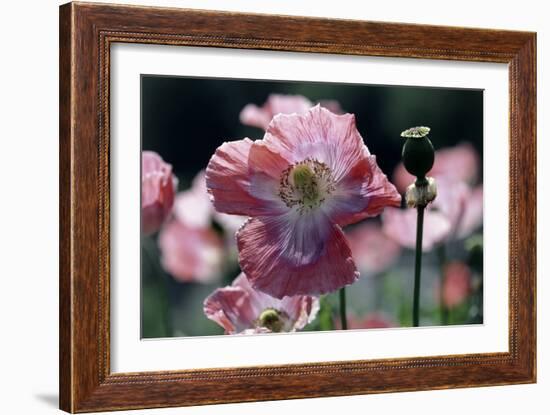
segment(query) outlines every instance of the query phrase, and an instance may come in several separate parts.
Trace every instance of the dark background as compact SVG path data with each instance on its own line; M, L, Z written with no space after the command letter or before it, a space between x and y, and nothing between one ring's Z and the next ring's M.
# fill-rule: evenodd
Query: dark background
M325 99L337 100L344 111L355 114L358 128L372 154L382 155L377 161L381 168L390 178L394 167L399 162L402 143L400 132L412 126L423 125L431 127L430 137L436 149L451 146L463 141L470 141L483 157L483 94L482 90L392 86L379 86L352 84L189 78L142 75L142 149L157 151L165 160L173 165L176 173L187 184L188 177L205 167L217 147L223 142L244 138L259 139L263 138L263 131L242 125L239 120L239 113L248 102L261 106L270 93L302 94L313 102Z

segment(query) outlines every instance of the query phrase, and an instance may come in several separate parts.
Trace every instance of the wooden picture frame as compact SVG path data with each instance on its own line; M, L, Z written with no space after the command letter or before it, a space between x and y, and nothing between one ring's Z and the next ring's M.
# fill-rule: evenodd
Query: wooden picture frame
M176 406L436 389L536 382L536 33L342 20L80 3L70 3L60 7L60 408L69 412L82 412ZM509 352L411 358L295 364L276 366L135 373L110 373L110 293L109 94L110 46L117 42L287 51L504 63L509 65L510 180L509 291Z

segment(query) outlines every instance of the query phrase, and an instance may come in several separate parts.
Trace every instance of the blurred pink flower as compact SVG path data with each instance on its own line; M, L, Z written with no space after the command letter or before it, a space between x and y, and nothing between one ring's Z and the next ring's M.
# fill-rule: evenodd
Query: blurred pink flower
M209 227L191 227L181 222L177 219L173 219L162 227L159 237L159 246L161 253L161 263L164 269L180 282L199 282L206 283L215 281L219 278L224 254L222 239Z
M451 237L456 238L463 238L469 235L482 225L483 217L483 186L481 185L475 188L471 188L463 182L457 182L444 177L438 180L438 196L428 208L428 210L436 209L447 217L451 226Z
M469 235L483 224L483 186L479 186L472 190L462 216L462 219L459 224L457 233L459 238L463 238Z
M265 130L275 115L280 114L291 114L295 113L299 114L307 112L314 104L302 95L293 95L271 94L263 105L259 107L254 104L249 104L244 107L240 114L240 119L243 124L260 128ZM322 100L319 104L334 113L342 113L341 107L337 101L333 100Z
M388 316L384 313L380 312L372 312L362 317L358 317L354 315L348 315L347 324L349 329L353 330L362 329L390 328L397 326L395 322ZM340 319L335 319L335 326L337 330L341 330L341 323Z
M194 178L191 188L177 195L174 205L174 216L181 222L191 227L211 227L212 219L216 220L231 237L234 241L234 236L237 230L243 225L247 218L239 215L231 215L217 212L214 208L208 194L206 186L205 171L201 170Z
M455 261L447 264L444 269L443 294L443 302L447 308L452 308L463 303L470 293L471 289L471 272L468 266L461 262Z
M416 233L417 209L402 209L388 208L382 215L383 230L386 235L397 242L402 246L411 249L415 249L416 243ZM438 243L449 237L451 233L451 223L445 215L437 211L428 209L425 211L422 244L422 250L427 251L431 250Z
M231 286L217 289L204 301L204 312L207 317L225 329L226 334L235 334L240 333L245 334L279 332L291 332L302 329L305 325L314 320L319 309L319 302L317 298L309 296L302 296L286 297L280 300L258 291L251 286L245 275L241 273L233 282Z
M317 105L304 114L277 115L270 124L263 139L253 142L248 139L225 143L217 149L207 168L206 180L215 208L220 212L244 215L251 217L237 233L240 266L255 288L278 298L290 295L308 295L331 292L354 282L359 277L349 245L340 227L380 214L386 206L400 206L401 197L376 164L375 156L370 154L356 128L353 114L337 115Z
M172 166L164 161L157 153L150 151L142 151L142 184L141 193L142 207L141 214L142 234L151 234L156 232L171 213L174 201L174 196L177 186L177 180L172 173Z
M327 109L332 113L340 115L344 113L344 112L339 102L335 100L326 99L322 99L317 103L322 107L323 107Z
M469 196L457 228L457 237L463 238L471 234L475 230L481 226L483 222L483 186L478 186L472 190Z
M479 156L471 144L467 143L462 143L453 147L441 149L435 152L435 161L433 167L427 175L436 178L437 182L442 177L450 178L457 182L473 183L479 175L480 163ZM416 178L406 171L402 162L394 169L393 181L400 192L405 192L407 186L414 182Z
M383 271L393 264L400 254L401 250L400 245L384 233L380 224L376 222L364 222L353 228L345 231L347 237L351 248L356 265L360 271L371 274L375 274Z
M240 114L240 120L243 124L260 128L265 130L274 116L280 114L305 113L313 104L308 99L300 95L293 95L271 94L263 105L259 107L254 104L249 104L244 107Z
M210 227L213 211L214 210L207 193L205 184L204 171L200 171L195 177L190 188L177 194L175 199L174 208L174 216L182 223L190 227Z

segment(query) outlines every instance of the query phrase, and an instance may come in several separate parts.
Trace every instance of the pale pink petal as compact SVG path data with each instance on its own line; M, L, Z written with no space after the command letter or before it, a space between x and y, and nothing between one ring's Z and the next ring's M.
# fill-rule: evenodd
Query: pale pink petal
M352 250L353 256L359 270L363 273L375 274L384 271L395 262L401 253L401 249L400 245L384 233L379 223L370 221L358 225L350 230L345 232Z
M321 106L327 109L331 112L335 114L343 114L344 112L339 102L335 100L326 99L322 99L317 103Z
M177 194L174 205L174 216L181 222L191 227L206 227L210 226L213 213L214 210L205 189L201 191L195 189L191 189Z
M256 319L264 309L273 307L279 304L279 300L264 293L258 291L253 288L245 274L241 273L232 283L232 287L237 287L241 289L249 295L249 301L252 312L254 315L254 319Z
M456 261L458 262L451 262L445 266L443 288L443 300L446 307L451 308L460 304L467 298L470 293L471 285L471 272L469 268L466 264Z
M234 214L246 214L250 211L254 212L254 207L258 201L248 193L249 183L248 158L252 142L249 138L241 140L222 144L216 151L209 162L206 171L206 179L207 187L214 205L217 210L222 212Z
M359 276L352 258L351 250L340 228L329 222L327 218L321 215L303 215L297 220L287 215L282 216L254 218L249 220L237 234L240 265L255 288L278 298L294 295L312 295L330 292L354 282Z
M481 226L483 222L483 186L473 189L465 205L465 209L457 231L457 235L459 238L463 238L469 235Z
M283 114L302 113L308 111L313 105L311 101L301 95L293 95L273 94L269 96L267 103L271 112L272 116L282 113Z
M456 181L462 181L466 183L471 183L476 181L479 175L480 165L479 156L471 144L467 143L462 143L452 147L443 149L436 151L434 165L428 175L437 179L441 177L446 177ZM414 182L416 178L407 172L403 164L401 162L396 168L393 175L393 181L400 192L405 192L407 186Z
M193 179L192 186L188 191L181 192L177 195L174 205L174 216L181 222L192 227L205 227L210 226L213 218L232 237L235 233L242 225L246 221L247 217L243 216L220 213L215 210L208 194L206 184L206 174L203 169Z
M240 120L243 124L257 127L265 130L274 116L281 113L285 114L300 113L306 112L313 104L305 97L298 95L291 95L271 94L268 98L265 104L261 107L251 104L246 105L240 114Z
M269 170L270 167L288 165L279 155L270 151L264 146L254 144L249 138L237 141L225 143L217 149L210 161L206 170L206 184L215 208L218 212L248 216L279 214L279 209L286 207L274 192L274 181L273 172ZM261 167L263 163L267 163L266 167ZM252 167L256 165L259 166L257 170Z
M401 196L397 191L394 185L390 183L377 165L375 156L365 154L364 158L358 161L356 165L336 184L334 193L328 197L324 209L334 222L344 226L354 223L366 218L379 215L388 206L399 207L401 203Z
M239 116L240 120L242 124L264 129L268 126L272 118L273 114L269 111L263 109L254 104L247 104L242 110Z
M183 192L178 193L174 205L174 215L179 221L189 226L202 227L210 226L214 209L207 192L206 183L205 171L201 170L196 175L192 182L191 188Z
M225 329L226 334L235 334L241 332L254 326L254 322L257 316L251 308L249 294L244 290L238 287L226 287L217 290L206 299L204 303L204 312L207 317L217 323Z
M168 217L172 210L174 202L174 197L177 186L177 180L172 173L172 166L164 162L160 156L156 153L151 151L142 151L142 183L141 192L142 206L141 215L142 233L149 234L156 232L162 224Z
M430 204L429 208L435 208L445 215L449 220L453 229L455 231L463 215L467 200L471 193L469 186L463 182L444 177L436 178L437 194L436 199Z
M204 228L190 227L177 220L173 220L162 227L159 237L159 247L161 251L161 262L164 269L180 282L211 282L216 280L220 277L223 258L223 240L210 228Z
M453 147L442 149L437 152L435 162L430 175L435 177L440 176L447 176L469 183L473 182L478 178L480 166L480 159L474 147L469 143L461 143Z
M337 115L318 105L303 114L297 115L277 115L270 124L264 137L266 144L274 151L278 153L284 158L292 162L299 162L309 158L314 159L325 164L331 169L334 180L338 182L361 160L368 154L362 138L356 127L354 114Z
M292 322L292 330L300 330L315 319L320 309L320 303L318 298L313 296L286 296L281 301L281 309L285 311L289 315Z
M411 249L415 249L416 245L417 209L405 209L387 208L382 215L383 230L386 235L394 240L402 246ZM422 245L423 251L429 251L437 244L448 238L452 230L451 225L446 216L439 212L427 209L424 213L424 221Z
M249 192L259 200L263 201L270 207L264 210L263 215L281 214L289 210L282 200L280 196L280 182L283 171L289 167L289 162L279 154L269 149L263 141L259 140L252 145L249 156Z
M442 213L446 215L450 222L452 227L452 236L459 238L464 238L470 234L482 225L483 217L483 186L472 189L462 182L458 182L444 178L437 179L438 194L432 205Z

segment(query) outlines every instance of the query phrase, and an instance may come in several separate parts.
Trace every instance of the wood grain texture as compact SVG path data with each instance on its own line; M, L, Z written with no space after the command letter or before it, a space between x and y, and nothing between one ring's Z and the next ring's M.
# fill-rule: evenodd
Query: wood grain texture
M59 182L60 195L59 206L59 226L60 250L59 267L60 273L59 296L59 341L60 357L59 362L60 384L60 395L59 399L60 407L69 410L73 410L72 386L74 382L72 366L72 304L71 267L72 246L70 233L71 229L71 142L73 138L71 124L73 117L71 105L72 99L72 91L71 84L72 74L71 67L72 43L70 34L72 30L70 7L60 8L59 71L59 100L60 104L59 125L60 142L59 169L60 173Z
M535 291L536 278L536 37L534 33L402 24L213 12L159 8L71 3L60 8L60 407L69 412L79 412L328 396L534 382L536 377ZM110 45L115 42L142 43L290 51L509 63L510 78L510 270L510 315L509 352L452 356L299 364L293 365L120 374L110 372L109 295L110 253L109 240L109 93Z

